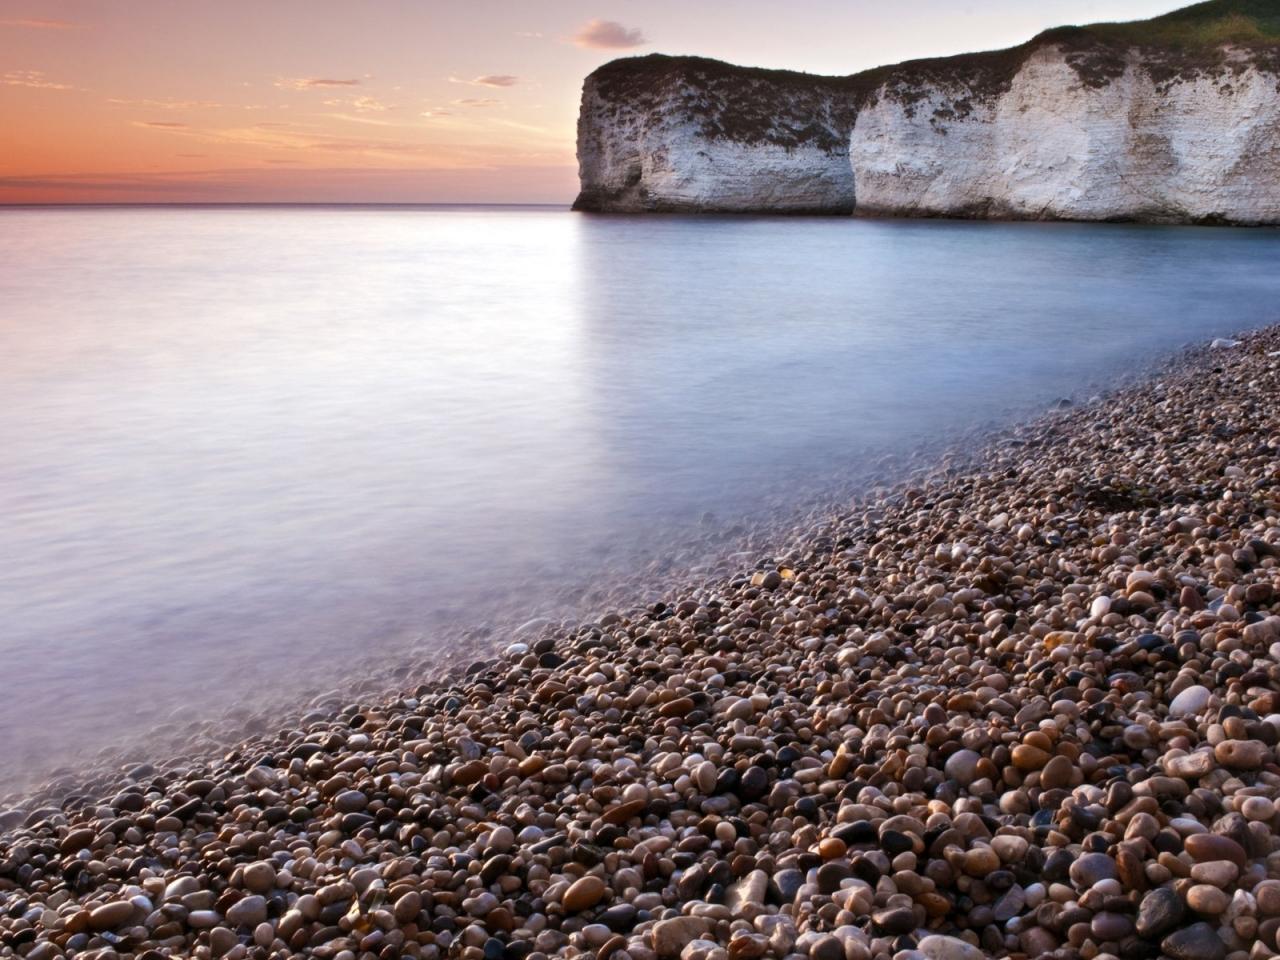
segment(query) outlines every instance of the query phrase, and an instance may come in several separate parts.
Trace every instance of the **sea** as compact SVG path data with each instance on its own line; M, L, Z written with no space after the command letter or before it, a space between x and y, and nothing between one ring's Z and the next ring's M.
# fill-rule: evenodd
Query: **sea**
M402 661L482 652L541 617L590 618L631 590L660 596L663 577L701 568L738 535L832 498L835 510L898 454L951 445L1112 388L1189 346L1280 319L1280 232L1260 229L805 218L578 215L560 207L14 207L0 210L0 795L115 749L209 720L238 705L281 711L306 691L368 691L367 678Z

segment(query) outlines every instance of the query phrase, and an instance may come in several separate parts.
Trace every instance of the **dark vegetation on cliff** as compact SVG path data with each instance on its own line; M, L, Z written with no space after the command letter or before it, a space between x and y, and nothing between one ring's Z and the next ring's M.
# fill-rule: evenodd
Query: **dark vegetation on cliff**
M1233 74L1253 64L1280 74L1280 0L1209 0L1149 20L1054 28L1014 48L910 61L840 77L736 66L704 57L654 55L616 60L599 68L588 79L615 114L680 108L686 117L699 123L704 137L747 143L769 143L791 148L806 145L833 152L843 150L859 109L880 95L911 105L937 89L951 92L953 98L938 120L964 118L976 104L1003 94L1032 53L1050 46L1061 48L1084 86L1103 87L1123 74L1131 50L1140 50L1143 64L1156 83L1171 84L1207 74Z
M599 68L590 76L601 99L612 105L614 109L644 112L678 106L685 116L699 120L705 137L751 143L774 143L790 148L812 143L828 151L845 149L856 112L857 77L829 77L799 72L734 66L708 57L652 55L615 60Z
M1078 28L1107 41L1141 45L1157 45L1175 49L1202 49L1215 47L1221 44L1245 44L1270 43L1280 40L1280 3L1275 0L1209 0L1149 20L1099 24Z

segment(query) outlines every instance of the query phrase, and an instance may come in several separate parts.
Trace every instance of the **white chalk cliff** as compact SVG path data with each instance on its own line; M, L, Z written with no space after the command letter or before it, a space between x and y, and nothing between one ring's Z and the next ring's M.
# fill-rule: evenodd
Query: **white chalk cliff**
M1084 82L1061 48L1048 45L1031 54L1002 93L976 102L964 87L934 84L917 90L918 98L882 88L858 114L849 147L859 211L864 214L1174 222L1280 223L1280 104L1276 76L1242 58L1230 70L1163 82L1153 77L1136 51L1128 54L1118 75L1095 85Z
M611 63L592 74L585 82L578 128L578 149L582 191L575 206L582 209L622 212L716 212L851 213L854 206L854 180L849 161L848 135L852 120L851 100L824 78L774 71L746 70L696 58L648 57Z
M580 209L617 212L644 211L826 213L909 216L1280 224L1280 52L1274 44L1225 41L1204 49L1154 48L1074 29L1050 32L1015 50L909 63L840 79L742 68L696 58L645 57L609 63L586 80L579 123ZM1215 0L1187 11L1232 6L1231 0Z

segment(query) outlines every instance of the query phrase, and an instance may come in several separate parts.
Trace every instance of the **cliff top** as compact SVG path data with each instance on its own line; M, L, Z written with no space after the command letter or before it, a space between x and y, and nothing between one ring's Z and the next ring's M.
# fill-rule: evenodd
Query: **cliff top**
M888 80L912 77L925 82L960 81L981 86L1006 82L1035 50L1054 44L1066 48L1083 80L1095 85L1109 81L1121 67L1117 59L1127 48L1140 48L1147 54L1149 65L1166 80L1224 64L1229 46L1266 50L1272 67L1280 55L1280 0L1208 0L1147 20L1058 27L1045 31L1023 44L1011 48L915 60L879 67L846 76L823 76L796 71L737 66L706 57L654 54L611 61L590 74L599 91L609 99L644 99L675 80L714 86L745 84L757 93L765 85L780 95L807 97L842 93L859 101Z
M1213 48L1226 44L1269 44L1280 40L1280 0L1208 0L1152 19L1114 23L1103 23L1066 30L1079 30L1107 42L1143 46L1151 45L1183 50ZM1052 38L1060 29L1042 34L1037 39Z

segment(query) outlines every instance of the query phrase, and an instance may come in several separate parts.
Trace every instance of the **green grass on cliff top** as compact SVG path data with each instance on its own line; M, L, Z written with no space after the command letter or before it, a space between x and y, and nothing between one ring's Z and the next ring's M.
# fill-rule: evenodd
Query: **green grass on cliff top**
M1130 22L1093 24L1082 28L1060 28L1048 31L1037 39L1051 39L1060 32L1082 30L1104 41L1185 49L1214 47L1230 43L1244 44L1273 42L1280 39L1280 0L1209 0L1152 19Z

